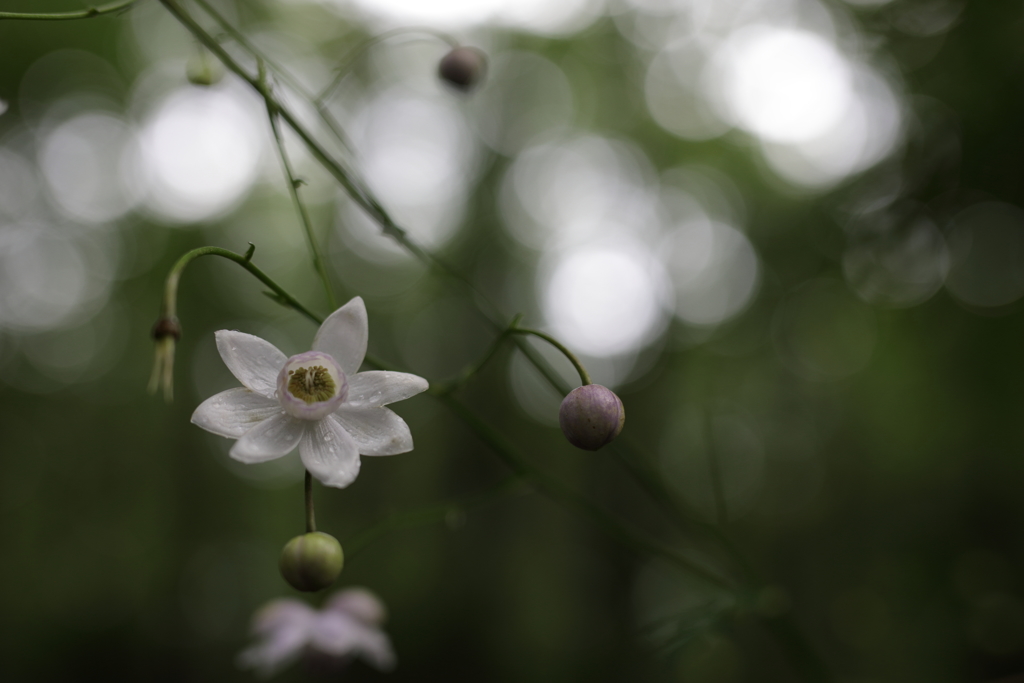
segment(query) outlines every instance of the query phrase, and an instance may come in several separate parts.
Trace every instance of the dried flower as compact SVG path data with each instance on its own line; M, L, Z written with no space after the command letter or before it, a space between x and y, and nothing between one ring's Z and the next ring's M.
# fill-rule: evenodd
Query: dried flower
M181 327L176 317L170 316L162 316L153 326L151 334L155 341L155 348L154 363L148 387L149 393L154 393L162 386L164 395L166 401L171 401L173 397L173 368L176 343L181 337Z

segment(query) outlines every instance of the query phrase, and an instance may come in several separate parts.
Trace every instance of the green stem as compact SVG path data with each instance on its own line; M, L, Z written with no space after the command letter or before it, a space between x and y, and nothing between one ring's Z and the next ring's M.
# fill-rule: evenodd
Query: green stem
M321 324L324 319L305 307L250 261L254 248L250 248L245 256L217 247L208 246L195 249L186 253L175 263L166 280L162 311L164 317L176 317L177 291L180 278L186 267L197 258L208 255L221 257L239 264L272 290L278 301L292 308L317 324Z
M233 39L254 58L264 60L274 73L279 76L304 99L316 108L322 120L345 148L352 150L352 145L336 120L322 102L303 86L301 82L275 61L259 52L243 33L230 24L226 19L204 0L194 0L206 14L210 16L218 25L221 29Z
M415 528L445 521L453 512L457 513L478 507L519 491L520 477L512 475L483 490L472 496L424 508L394 514L359 532L344 544L346 561L350 562L353 557L375 541L393 532Z
M505 340L511 333L523 315L517 314L506 329L494 339L489 347L480 360L464 369L455 379L445 383L438 383L434 393L451 393L460 388L479 373L496 354ZM436 387L432 384L432 388Z
M558 350L572 363L580 377L581 384L585 386L592 383L589 375L584 366L572 352L555 338L545 333L535 330L524 328L514 327L509 331L513 334L530 335L535 336L546 341Z
M716 586L732 591L733 587L730 581L716 573L703 567L671 548L655 541L638 536L628 528L601 508L557 479L546 474L518 455L499 433L478 417L459 401L450 395L440 395L439 399L500 457L513 472L529 481L547 496L588 516L610 536L635 551L659 557L695 575Z
M88 19L106 15L114 14L127 9L138 0L123 0L119 2L114 2L96 7L91 7L84 10L53 13L34 13L0 12L0 20L53 20L57 21L66 20Z
M728 517L723 482L714 442L713 421L709 410L704 416L704 427L705 445L710 477L712 485L712 492L715 504L716 516L719 525L725 524Z
M340 61L336 68L337 74L333 80L319 93L313 101L319 105L329 98L348 72L352 64L369 48L381 42L402 34L421 33L445 42L453 49L459 46L458 41L448 34L428 27L400 27L369 38L350 50Z
M315 514L312 489L312 474L306 469L304 479L305 520L306 533L311 533L316 531Z
M268 101L268 115L281 162L288 182L288 186L291 197L301 220L311 253L313 264L323 284L329 305L332 311L337 308L337 304L324 259L320 251L307 208L299 193L298 188L302 181L297 178L291 165L279 127L277 119L277 113L271 109Z

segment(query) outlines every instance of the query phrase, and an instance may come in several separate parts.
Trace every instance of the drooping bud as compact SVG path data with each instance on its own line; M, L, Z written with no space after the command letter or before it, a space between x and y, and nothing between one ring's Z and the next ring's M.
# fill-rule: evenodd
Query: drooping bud
M581 449L596 451L614 439L622 430L625 419L625 412L621 399L611 390L601 385L589 384L578 388L569 393L562 402L559 411L559 423L562 431L569 442Z
M338 577L342 569L344 561L343 552L339 543L333 536L320 532L312 532L292 538L283 548L279 563L281 574L290 585L300 591L313 592L330 586Z
M440 78L454 87L465 92L469 91L482 81L486 72L486 56L482 51L476 48L465 46L460 46L453 49L446 54L439 63L438 72Z

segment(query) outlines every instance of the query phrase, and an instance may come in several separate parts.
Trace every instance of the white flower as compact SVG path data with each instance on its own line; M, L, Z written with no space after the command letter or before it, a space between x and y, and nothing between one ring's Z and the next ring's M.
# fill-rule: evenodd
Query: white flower
M426 380L413 374L379 371L357 372L365 356L368 334L367 315L363 300L357 296L329 316L322 324L313 341L313 350L289 358L267 341L242 332L223 330L216 332L217 347L224 362L243 386L219 393L203 402L193 414L192 422L212 433L239 440L230 450L231 457L244 463L258 463L284 456L298 446L302 462L310 473L326 485L341 488L351 484L360 470L360 455L390 455L411 451L414 445L407 423L384 405L411 397L429 388Z
M395 665L395 657L390 640L380 627L386 617L385 607L374 594L364 588L351 588L335 594L327 601L322 610L318 611L295 599L277 599L263 606L254 616L252 630L261 640L240 654L238 660L240 667L255 669L264 676L271 676L304 654L309 658L326 657L338 663L344 663L358 656L382 671L391 670Z

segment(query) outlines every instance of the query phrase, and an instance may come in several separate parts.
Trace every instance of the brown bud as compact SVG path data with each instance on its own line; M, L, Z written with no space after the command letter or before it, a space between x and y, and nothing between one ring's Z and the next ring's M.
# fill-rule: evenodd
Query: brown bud
M465 46L461 46L453 49L446 54L439 63L438 72L440 78L457 89L468 92L483 80L486 70L486 56L482 51L476 48Z

